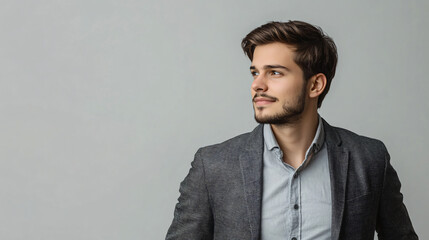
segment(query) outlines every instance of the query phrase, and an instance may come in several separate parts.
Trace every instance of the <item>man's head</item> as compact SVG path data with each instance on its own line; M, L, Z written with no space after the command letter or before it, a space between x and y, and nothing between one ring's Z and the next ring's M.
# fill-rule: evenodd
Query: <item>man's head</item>
M337 62L337 52L335 44L331 38L323 33L321 29L305 22L297 21L291 21L287 22L270 22L255 29L248 34L242 41L242 47L245 53L253 63L255 50L258 46L262 46L274 43L281 43L288 46L293 52L293 60L301 69L303 74L303 78L306 82L311 78L318 74L323 74L326 78L326 85L322 93L318 96L317 107L320 107L325 96L329 90L331 82L334 76Z

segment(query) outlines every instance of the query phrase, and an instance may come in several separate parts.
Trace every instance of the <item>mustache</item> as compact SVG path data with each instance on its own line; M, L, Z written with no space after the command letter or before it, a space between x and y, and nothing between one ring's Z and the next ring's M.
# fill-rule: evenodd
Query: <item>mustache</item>
M264 93L256 93L253 98L252 101L254 101L256 97L262 97L270 99L274 101L277 101L277 98L270 96Z

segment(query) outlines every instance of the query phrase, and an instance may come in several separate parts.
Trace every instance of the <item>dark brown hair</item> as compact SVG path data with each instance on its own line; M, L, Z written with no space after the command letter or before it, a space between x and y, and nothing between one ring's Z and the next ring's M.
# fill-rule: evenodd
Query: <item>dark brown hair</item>
M325 90L318 98L318 108L320 108L322 102L330 87L331 82L335 74L338 56L336 46L333 40L323 32L321 28L301 21L291 21L287 22L270 22L259 27L250 32L242 41L241 45L245 53L252 62L253 54L256 46L277 42L283 43L291 46L295 48L295 56L294 60L299 67L303 70L304 78L306 80L319 73L323 73L327 78L327 82Z

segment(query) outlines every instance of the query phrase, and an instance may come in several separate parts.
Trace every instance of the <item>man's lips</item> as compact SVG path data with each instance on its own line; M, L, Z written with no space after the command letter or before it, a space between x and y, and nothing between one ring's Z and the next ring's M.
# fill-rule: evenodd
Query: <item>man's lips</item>
M276 101L275 99L261 97L257 97L252 101L254 101L256 105L265 105L270 104Z

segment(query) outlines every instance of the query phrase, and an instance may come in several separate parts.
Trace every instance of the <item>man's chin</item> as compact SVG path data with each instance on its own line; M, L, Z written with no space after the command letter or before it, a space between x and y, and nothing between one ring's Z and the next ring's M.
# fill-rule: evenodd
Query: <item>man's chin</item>
M261 124L271 124L278 121L279 120L272 116L265 116L255 115L254 117L255 121Z
M288 124L286 125L293 124L299 122L302 116L299 114L294 114L286 115L288 114L269 115L263 116L255 114L254 117L255 121L261 124L266 124L281 125Z
M263 107L259 108L258 106L255 110L254 108L254 118L256 122L261 123L269 123L279 117L282 114L276 114L269 111Z

